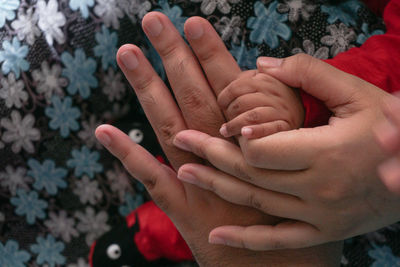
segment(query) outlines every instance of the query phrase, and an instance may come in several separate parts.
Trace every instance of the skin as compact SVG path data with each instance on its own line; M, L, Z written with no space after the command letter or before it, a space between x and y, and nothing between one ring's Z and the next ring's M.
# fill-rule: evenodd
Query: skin
M390 158L380 165L378 170L381 178L383 182L392 193L400 194L400 122L400 104L399 93L396 98L392 98L388 101L384 107L384 111L386 118L386 120L378 125L375 130L375 135L379 144L386 152L390 154Z
M189 128L203 131L214 136L219 136L218 130L225 121L222 113L217 104L215 96L240 74L240 69L225 47L217 34L206 20L199 18L190 18L185 25L185 32L195 55L190 50L166 16L156 11L145 15L142 22L144 30L161 57L172 88L178 103L178 107L168 89L157 75L138 47L131 45L124 45L119 51L117 57L119 65L132 85L155 132L171 164L177 169L183 164L190 162L204 163L201 159L192 154L177 149L173 144L174 137L179 132ZM129 137L114 127L102 124L96 131L96 136L112 154L119 158L131 175L143 183L155 202L167 213L189 245L196 259L201 266L263 266L267 263L273 266L334 266L339 264L341 249L341 243L328 244L307 249L295 250L285 250L277 252L257 252L208 244L208 234L212 228L226 224L237 224L244 225L277 223L279 219L247 207L236 205L223 200L211 192L205 191L187 183L183 183L178 179L175 171L161 164L143 148L131 141Z
M254 70L244 72L235 80L228 85L218 96L218 103L225 114L227 118L233 118L221 126L220 133L225 137L229 137L240 134L247 138L257 138L269 135L277 132L299 128L303 124L304 118L304 109L301 101L294 90L271 76Z
M384 118L383 110L386 102L392 101L395 97L356 77L338 70L326 63L303 54L284 59L266 58L258 58L258 69L273 76L290 86L300 88L323 101L333 114L327 126L281 132L258 139L240 139L241 151L237 146L219 138L194 130L184 131L176 135L174 143L183 150L192 152L206 159L219 170L198 164L185 164L178 170L178 178L213 192L225 199L234 203L256 208L266 213L281 217L290 218L274 226L259 225L247 226L232 225L215 228L210 234L210 243L261 250L301 248L338 240L373 231L398 221L400 217L400 197L390 192L378 177L377 166L388 156L375 141L372 128Z

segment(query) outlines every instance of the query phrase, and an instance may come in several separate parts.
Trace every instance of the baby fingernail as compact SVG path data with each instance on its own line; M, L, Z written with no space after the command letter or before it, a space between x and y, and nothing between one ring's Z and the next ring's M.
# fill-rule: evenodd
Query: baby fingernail
M246 136L248 137L252 135L253 133L253 129L252 129L248 127L243 127L241 131L241 134L246 137Z
M123 52L120 57L121 60L126 69L132 71L138 67L139 63L137 58L134 52L129 50L124 52Z
M227 137L228 135L227 128L225 124L223 124L220 129L219 131L222 136Z

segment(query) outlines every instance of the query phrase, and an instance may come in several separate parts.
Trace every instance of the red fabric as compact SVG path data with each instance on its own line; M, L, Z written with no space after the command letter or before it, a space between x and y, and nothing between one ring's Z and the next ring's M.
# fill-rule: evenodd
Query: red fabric
M386 34L373 36L366 41L360 48L354 48L338 55L333 59L326 60L326 62L346 72L359 77L390 93L400 90L400 0L392 0L387 5L384 11L383 16L387 30ZM331 113L320 101L309 95L304 92L301 92L302 99L306 112L304 127L312 127L327 123ZM365 1L379 9L385 1L370 1Z
M172 222L168 217L161 209L157 207L153 201L151 201L142 205L127 217L127 222L129 227L135 223L135 214L137 214L140 228L139 232L135 234L134 240L137 247L140 252L149 262L161 258L166 258L173 261L193 260L192 254L189 248Z
M385 7L389 2L391 0L384 0L380 1L372 0L363 0L364 3L374 12L378 15L382 15Z

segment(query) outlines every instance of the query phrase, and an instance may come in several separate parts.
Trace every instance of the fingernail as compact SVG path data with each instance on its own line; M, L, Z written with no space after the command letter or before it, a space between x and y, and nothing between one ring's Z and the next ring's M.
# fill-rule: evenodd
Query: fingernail
M100 143L107 147L111 144L111 139L109 135L105 133L102 132L96 135L97 139L101 142Z
M241 131L241 134L246 137L247 136L251 136L253 133L253 129L252 129L248 127L243 127Z
M196 178L194 175L188 172L179 170L177 175L178 179L182 180L183 181L188 183L195 184L197 179Z
M219 131L222 136L227 137L228 135L227 128L225 124L223 124L220 129Z
M161 22L156 16L152 16L152 17L148 19L143 27L148 34L154 37L155 37L159 36L163 29L163 26Z
M198 39L203 35L204 31L202 26L201 23L194 23L187 28L187 34L189 38L194 40L197 39Z
M191 152L191 148L186 143L179 139L180 138L175 137L173 141L173 144L177 147L185 151L187 151Z
M130 70L131 71L137 68L139 64L138 60L134 52L129 50L124 52L123 52L120 57L120 58L126 69Z
M400 136L399 130L391 123L387 121L385 121L385 122L378 126L376 132L376 136L379 142L386 150L391 151L397 148L398 140Z
M226 242L223 238L216 236L210 236L209 239L209 243L214 244L218 244L225 245L226 243Z
M283 59L279 58L269 57L259 57L257 60L259 67L265 68L278 67L282 65Z

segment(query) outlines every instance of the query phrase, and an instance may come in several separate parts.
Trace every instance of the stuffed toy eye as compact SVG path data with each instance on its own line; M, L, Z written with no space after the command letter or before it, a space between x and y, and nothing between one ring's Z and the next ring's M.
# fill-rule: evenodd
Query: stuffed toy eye
M107 255L110 259L114 260L118 259L121 255L121 250L120 246L116 244L114 244L110 245L107 249Z
M132 129L129 133L129 137L135 142L139 144L143 139L143 132L141 130L137 129Z

